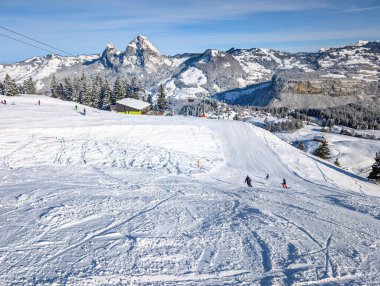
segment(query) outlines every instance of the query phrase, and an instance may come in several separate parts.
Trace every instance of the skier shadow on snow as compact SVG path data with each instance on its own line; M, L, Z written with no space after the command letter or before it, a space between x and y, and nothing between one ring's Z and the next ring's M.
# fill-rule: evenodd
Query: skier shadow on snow
M329 168L339 172L343 174L353 178L360 181L370 183L370 182L368 179L364 178L352 173L335 166L332 165L319 159L315 157L312 158L319 163L320 163Z
M357 199L356 197L356 199L352 201L346 200L344 198L348 198L347 196L343 196L343 198L339 198L339 197L331 195L326 196L326 198L334 204L346 209L368 215L372 217L377 220L380 220L380 209L378 205L380 205L380 200L379 200L375 198L371 198L373 205L368 205L368 202L364 201L364 202L360 201L358 204Z

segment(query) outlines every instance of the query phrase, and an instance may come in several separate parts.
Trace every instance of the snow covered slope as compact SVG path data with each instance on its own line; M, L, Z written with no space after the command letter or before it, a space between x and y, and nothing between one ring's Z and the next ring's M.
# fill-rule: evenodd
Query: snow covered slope
M374 162L375 153L380 151L380 141L378 140L367 139L344 135L337 133L329 133L321 132L322 127L311 125L306 125L305 127L292 133L276 133L277 136L291 144L296 142L299 143L304 141L305 151L312 154L321 144L314 141L314 136L324 136L328 143L331 154L331 158L329 160L332 164L337 158L342 167L364 177L368 177L368 175ZM362 134L373 134L376 138L380 138L380 131L372 130L363 130Z
M0 230L0 284L18 284L131 285L218 285L222 284L267 285L353 284L366 285L376 282L380 273L379 235L380 231L380 197L380 188L363 179L295 149L270 133L242 122L174 117L151 117L122 115L90 109L83 115L73 109L73 104L46 97L25 96L6 99L10 104L0 106ZM253 178L253 189L242 184L247 173ZM284 177L291 188L284 191L279 185ZM270 180L263 179L268 172ZM39 98L42 106L36 104Z

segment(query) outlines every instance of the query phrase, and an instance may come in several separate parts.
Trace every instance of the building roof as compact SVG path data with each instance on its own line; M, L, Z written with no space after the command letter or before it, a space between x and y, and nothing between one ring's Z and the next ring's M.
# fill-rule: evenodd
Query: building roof
M144 101L138 100L131 98L125 98L118 101L116 102L119 104L133 108L133 109L142 110L150 106L150 103Z

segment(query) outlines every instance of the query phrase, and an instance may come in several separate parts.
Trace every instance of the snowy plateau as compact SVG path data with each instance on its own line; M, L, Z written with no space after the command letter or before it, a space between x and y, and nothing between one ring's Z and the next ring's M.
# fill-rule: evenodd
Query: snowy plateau
M380 285L380 187L361 177L297 149L265 130L244 122L181 117L129 116L88 108L86 116L77 112L73 103L42 96L25 95L7 99L7 105L0 104L0 285ZM247 174L253 179L253 188L243 185ZM280 188L283 177L288 181L289 189Z

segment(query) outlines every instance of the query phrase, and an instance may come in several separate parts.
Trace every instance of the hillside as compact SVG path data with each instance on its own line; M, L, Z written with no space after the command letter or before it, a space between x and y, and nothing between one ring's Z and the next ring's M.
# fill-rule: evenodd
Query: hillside
M0 80L7 73L20 83L30 76L37 82L38 87L42 93L48 91L53 73L59 81L68 76L80 77L82 73L92 79L98 75L113 82L118 75L130 81L135 77L145 92L155 95L159 84L163 85L169 96L178 99L185 99L189 97L213 96L233 104L269 106L291 106L295 107L330 106L365 100L370 101L379 97L379 60L380 42L359 42L345 47L325 49L315 53L290 53L261 48L245 49L232 49L225 51L208 49L203 53L188 53L172 56L163 55L145 36L138 36L123 50L119 50L112 43L108 44L103 52L91 56L64 57L53 55L32 58L15 64L0 65ZM262 85L257 90L256 85Z
M8 105L0 104L0 227L4 235L0 239L0 284L39 284L128 285L132 283L146 285L222 285L303 285L331 283L335 285L368 285L376 283L380 272L380 254L378 246L380 231L380 187L358 176L298 150L266 131L243 122L179 117L128 116L87 108L86 116L74 110L74 104L46 97L29 95L7 99ZM243 182L247 173L253 180L253 188L248 188ZM289 190L279 187L283 178L287 179ZM267 172L271 178L265 180Z
M304 128L290 133L285 132L281 133L276 133L276 135L287 142L296 146L303 142L305 147L305 152L313 153L320 144L314 141L315 136L321 136L325 137L329 145L331 156L328 160L332 164L337 158L343 169L347 169L358 175L366 178L372 169L375 154L380 151L380 140L366 139L343 135L338 132L327 133L325 132L321 132L322 127L311 125L306 125ZM380 132L375 130L364 130L362 131L356 131L365 134L369 134L374 135L375 138L380 138Z

